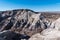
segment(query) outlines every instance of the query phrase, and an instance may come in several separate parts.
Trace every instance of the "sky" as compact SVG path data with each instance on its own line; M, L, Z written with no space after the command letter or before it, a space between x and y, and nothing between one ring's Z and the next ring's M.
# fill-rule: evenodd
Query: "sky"
M31 9L31 10L43 12L44 11L60 11L60 0L0 0L0 11L10 10L17 9Z

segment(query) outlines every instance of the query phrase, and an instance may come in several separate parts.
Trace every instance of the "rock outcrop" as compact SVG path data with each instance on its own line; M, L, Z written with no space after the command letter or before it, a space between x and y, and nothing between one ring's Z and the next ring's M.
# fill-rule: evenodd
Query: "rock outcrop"
M52 22L51 26L49 27L54 28L57 30L60 30L60 19L59 17L56 21Z
M58 31L54 29L48 29L44 30L42 33L38 33L32 36L29 40L60 40L60 31Z
M60 24L59 26L60 22L60 18L56 20L57 21L52 22L51 26L48 28L44 30L40 33L38 33L32 36L29 40L60 40Z

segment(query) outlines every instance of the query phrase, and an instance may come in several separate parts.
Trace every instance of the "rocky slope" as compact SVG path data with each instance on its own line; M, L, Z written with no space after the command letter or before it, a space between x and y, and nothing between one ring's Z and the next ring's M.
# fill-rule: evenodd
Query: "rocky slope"
M46 29L48 29L48 28L54 28L55 26L54 24L55 24L55 22L53 23L53 21L54 21L60 17L60 14L58 13L57 15L56 13L50 13L50 12L48 13L48 12L34 12L35 11L29 10L29 9L18 9L18 10L11 10L11 11L9 10L9 11L2 11L0 12L0 34L2 32L4 33L3 31L6 30L13 32L20 35L23 35L23 37L22 36L18 36L18 38L16 38L16 40L18 39L18 40L20 40L20 39L25 39L25 38L27 39L33 35L37 33L40 33ZM2 40L5 39L5 37L2 37L3 39ZM9 33L5 35L4 36L8 35ZM10 38L11 40L15 40ZM25 34L26 36L24 36ZM14 38L14 36L12 38ZM56 23L57 23L57 22ZM56 24L57 25L57 24ZM6 33L7 33L7 32ZM22 37L22 38L21 38Z
M26 34L30 36L35 33L40 32L48 27L46 26L49 26L48 23L49 22L45 20L47 19L43 18L45 17L40 14L42 13L36 13L30 10L25 9L27 10L23 9L20 9L22 10L15 10L2 12L0 14L1 14L0 19L0 31L7 30L11 30L22 34Z
M48 28L44 30L40 33L38 33L32 36L29 40L60 40L60 18L55 21L53 22L52 23L49 28Z

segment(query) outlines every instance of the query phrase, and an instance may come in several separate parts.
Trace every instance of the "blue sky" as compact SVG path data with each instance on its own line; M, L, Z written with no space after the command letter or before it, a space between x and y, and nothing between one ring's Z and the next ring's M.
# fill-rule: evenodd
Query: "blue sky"
M17 9L30 9L36 11L60 11L60 0L0 0L0 11L8 10Z

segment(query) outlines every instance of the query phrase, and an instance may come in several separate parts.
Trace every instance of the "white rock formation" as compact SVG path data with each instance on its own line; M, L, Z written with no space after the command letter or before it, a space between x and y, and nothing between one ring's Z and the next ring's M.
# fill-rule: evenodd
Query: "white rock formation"
M58 19L51 24L50 28L48 28L44 30L40 33L38 33L32 36L29 40L60 40L60 18Z
M52 23L50 27L56 29L56 30L60 30L60 18L57 19L57 20Z
M32 36L29 40L60 40L60 31L54 30L52 30L48 31L46 30L44 31L40 34L38 33Z

